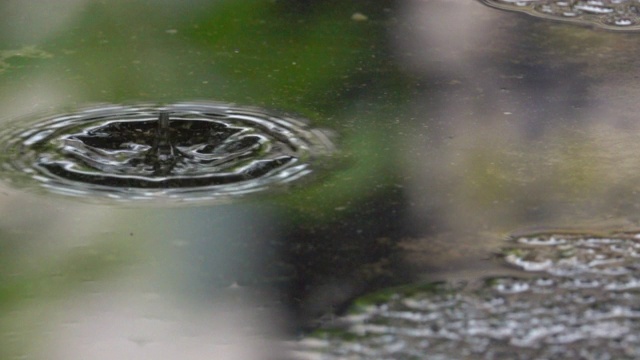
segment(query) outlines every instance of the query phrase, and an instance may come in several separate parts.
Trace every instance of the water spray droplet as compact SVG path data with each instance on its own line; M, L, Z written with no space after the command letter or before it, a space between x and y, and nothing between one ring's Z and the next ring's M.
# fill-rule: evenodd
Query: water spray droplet
M0 133L0 140L5 144L0 159L2 166L2 177L16 184L36 184L56 193L77 196L105 197L118 200L171 199L184 201L195 200L218 200L266 189L279 184L285 184L309 174L314 163L332 152L333 147L325 132L308 127L304 121L254 108L246 108L214 103L181 103L165 106L105 106L89 108L76 113L47 117L28 124L20 123Z

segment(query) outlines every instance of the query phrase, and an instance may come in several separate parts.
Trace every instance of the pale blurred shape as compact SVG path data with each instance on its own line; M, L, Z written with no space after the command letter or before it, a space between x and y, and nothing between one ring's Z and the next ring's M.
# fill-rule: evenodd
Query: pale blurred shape
M468 65L477 61L480 55L477 51L478 47L484 46L488 40L485 36L489 28L495 26L494 21L496 17L490 12L481 12L479 17L475 7L481 6L474 1L446 0L436 1L410 0L403 3L398 15L401 19L394 33L394 40L395 50L400 60L407 68L417 72L435 69L446 72L465 72L469 70Z
M4 33L4 35L9 37L14 43L42 43L49 39L56 37L62 32L71 29L70 24L75 20L77 16L91 0L59 0L53 1L35 0L31 1L11 0L4 0L0 9L5 12L3 18L5 21L0 27Z
M173 302L158 294L106 291L88 296L82 296L67 305L57 321L53 321L50 330L50 335L42 348L41 359L51 360L118 359L124 360L201 359L281 359L275 338L280 334L272 313L251 305L248 301L222 300L206 307L201 304Z

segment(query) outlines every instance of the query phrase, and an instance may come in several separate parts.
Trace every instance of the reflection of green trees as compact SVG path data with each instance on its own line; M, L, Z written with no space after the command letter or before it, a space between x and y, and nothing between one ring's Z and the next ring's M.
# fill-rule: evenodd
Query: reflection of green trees
M151 6L144 2L90 3L68 32L47 43L46 49L58 57L49 64L60 70L57 75L76 84L90 101L170 101L190 99L210 99L265 106L300 112L327 115L361 93L382 92L379 80L395 82L394 69L389 68L385 42L388 8L394 5L392 0L370 4L330 1L318 2L224 1L193 4L187 8L175 6L175 14L167 13L167 7ZM355 21L350 18L356 11L368 15L368 21ZM389 88L387 83L383 92L398 93Z
M388 25L394 21L389 17L396 1L366 2L255 1L234 1L200 2L187 7L171 3L166 6L153 6L143 1L107 3L90 2L68 30L40 46L54 56L41 65L45 73L61 83L74 85L67 89L74 104L97 102L175 101L208 99L260 106L298 113L311 118L313 125L336 130L347 169L331 179L324 189L310 189L304 192L304 203L315 203L315 211L341 207L356 194L378 192L392 182L396 133L391 131L410 88L410 83L395 67L388 50ZM358 21L351 18L354 13L364 13L368 20Z
M389 21L384 8L393 5L391 1L358 7L362 4L331 1L325 2L300 2L288 1L273 4L260 1L252 2L224 2L203 13L185 33L187 38L206 52L204 56L224 79L210 82L214 87L223 85L227 92L219 94L221 98L245 99L255 104L295 111L313 116L313 124L339 130L340 156L339 167L344 167L324 180L321 186L311 186L299 192L299 196L289 202L316 220L337 209L349 208L347 201L361 199L386 189L393 181L394 141L396 134L388 131L392 121L387 114L398 114L398 100L406 96L406 81L392 65L386 47L386 25ZM365 12L370 20L362 22L352 20L351 15L359 11ZM337 113L356 114L353 118L335 117ZM354 103L359 103L360 109L351 109ZM201 78L210 78L209 74L203 73Z
M332 214L345 214L362 207L366 199L378 197L395 186L394 165L396 161L395 144L398 135L392 131L408 92L408 81L394 66L387 48L387 25L392 22L386 9L395 6L392 0L359 2L327 1L229 1L195 2L187 7L181 2L167 3L167 7L144 1L89 2L64 32L49 36L45 44L34 44L52 57L30 61L23 66L7 68L0 81L0 94L8 93L24 78L58 84L70 103L58 105L63 107L98 102L170 102L184 100L215 100L267 107L300 113L311 118L313 125L336 130L339 145L338 166L327 171L322 180L297 189L296 194L283 202L299 211L300 219L325 220ZM9 252L0 255L4 275L0 275L0 309L7 311L20 308L28 298L45 301L67 294L85 281L108 276L123 266L131 251L125 244L108 241L103 245L77 250L54 260L32 267L24 263L10 263L13 253ZM3 331L11 331L23 318L17 315L0 322ZM365 21L352 20L353 13L363 13L369 18ZM37 304L32 311L45 308ZM0 349L11 349L1 344Z
M314 223L331 219L340 219L346 214L359 209L359 203L374 199L382 193L397 192L401 182L398 178L399 170L395 151L390 144L395 137L380 127L372 126L367 129L358 129L362 131L351 135L341 143L342 147L333 163L333 167L328 174L321 174L322 181L315 185L297 189L295 197L286 197L286 203L300 211L291 215L293 220L307 220Z
M252 90L251 98L260 103L277 107L298 109L300 104L315 105L320 112L326 114L346 103L345 99L370 90L362 91L384 73L387 79L391 78L386 61L384 37L386 20L384 9L390 2L377 3L364 9L358 8L358 4L332 1L309 3L288 2L272 4L261 1L253 2L227 2L198 19L187 35L207 52L205 56L217 68L228 77L230 85L236 82ZM351 20L352 14L360 10L369 14L370 21L359 22Z

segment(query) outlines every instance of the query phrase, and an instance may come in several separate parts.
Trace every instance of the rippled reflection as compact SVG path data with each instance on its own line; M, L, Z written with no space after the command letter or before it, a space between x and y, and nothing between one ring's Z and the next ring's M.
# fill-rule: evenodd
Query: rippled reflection
M318 157L330 153L332 146L325 133L307 127L304 122L292 118L279 116L256 109L208 103L185 103L160 107L144 106L106 106L87 109L78 113L47 118L27 128L5 131L1 138L7 143L3 160L6 177L22 173L54 192L76 195L100 195L121 199L170 198L195 200L215 198L258 191L277 183L286 183L311 173L310 163Z
M637 6L637 2L632 0L536 0L480 0L485 4L505 10L520 11L536 16L558 20L580 23L597 26L611 30L640 30L640 12Z
M524 359L538 358L551 359L584 358L610 359L635 358L640 355L640 338L636 335L640 329L640 311L637 305L640 300L637 291L640 286L639 263L640 236L634 232L622 232L606 235L546 233L514 237L501 254L505 263L535 275L512 277L504 276L488 279L477 287L445 283L397 288L358 299L350 314L336 322L337 328L325 328L301 343L305 352L327 352L329 358L367 358L372 355L406 359L429 353L431 358Z

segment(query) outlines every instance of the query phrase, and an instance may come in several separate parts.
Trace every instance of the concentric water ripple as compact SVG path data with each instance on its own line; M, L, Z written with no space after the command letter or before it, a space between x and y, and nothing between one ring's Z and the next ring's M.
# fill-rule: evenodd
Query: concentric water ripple
M634 31L640 30L640 3L636 0L480 0L490 6L505 10L524 12L534 16L595 26L611 30Z
M102 106L85 109L76 113L45 118L30 124L19 123L0 134L4 148L1 155L3 178L17 185L37 184L56 193L80 196L102 196L120 200L151 199L203 200L220 199L262 190L277 184L288 183L310 173L314 161L329 154L333 148L325 132L309 128L304 121L254 108L245 108L215 103L180 103L166 106Z
M298 343L295 348L300 358L349 359L547 359L640 359L640 235L636 232L620 232L607 235L596 235L568 233L545 233L520 236L510 239L508 248L503 249L501 259L507 264L523 271L521 276L504 276L488 279L476 285L444 283L400 287L369 295L357 300L350 312Z

